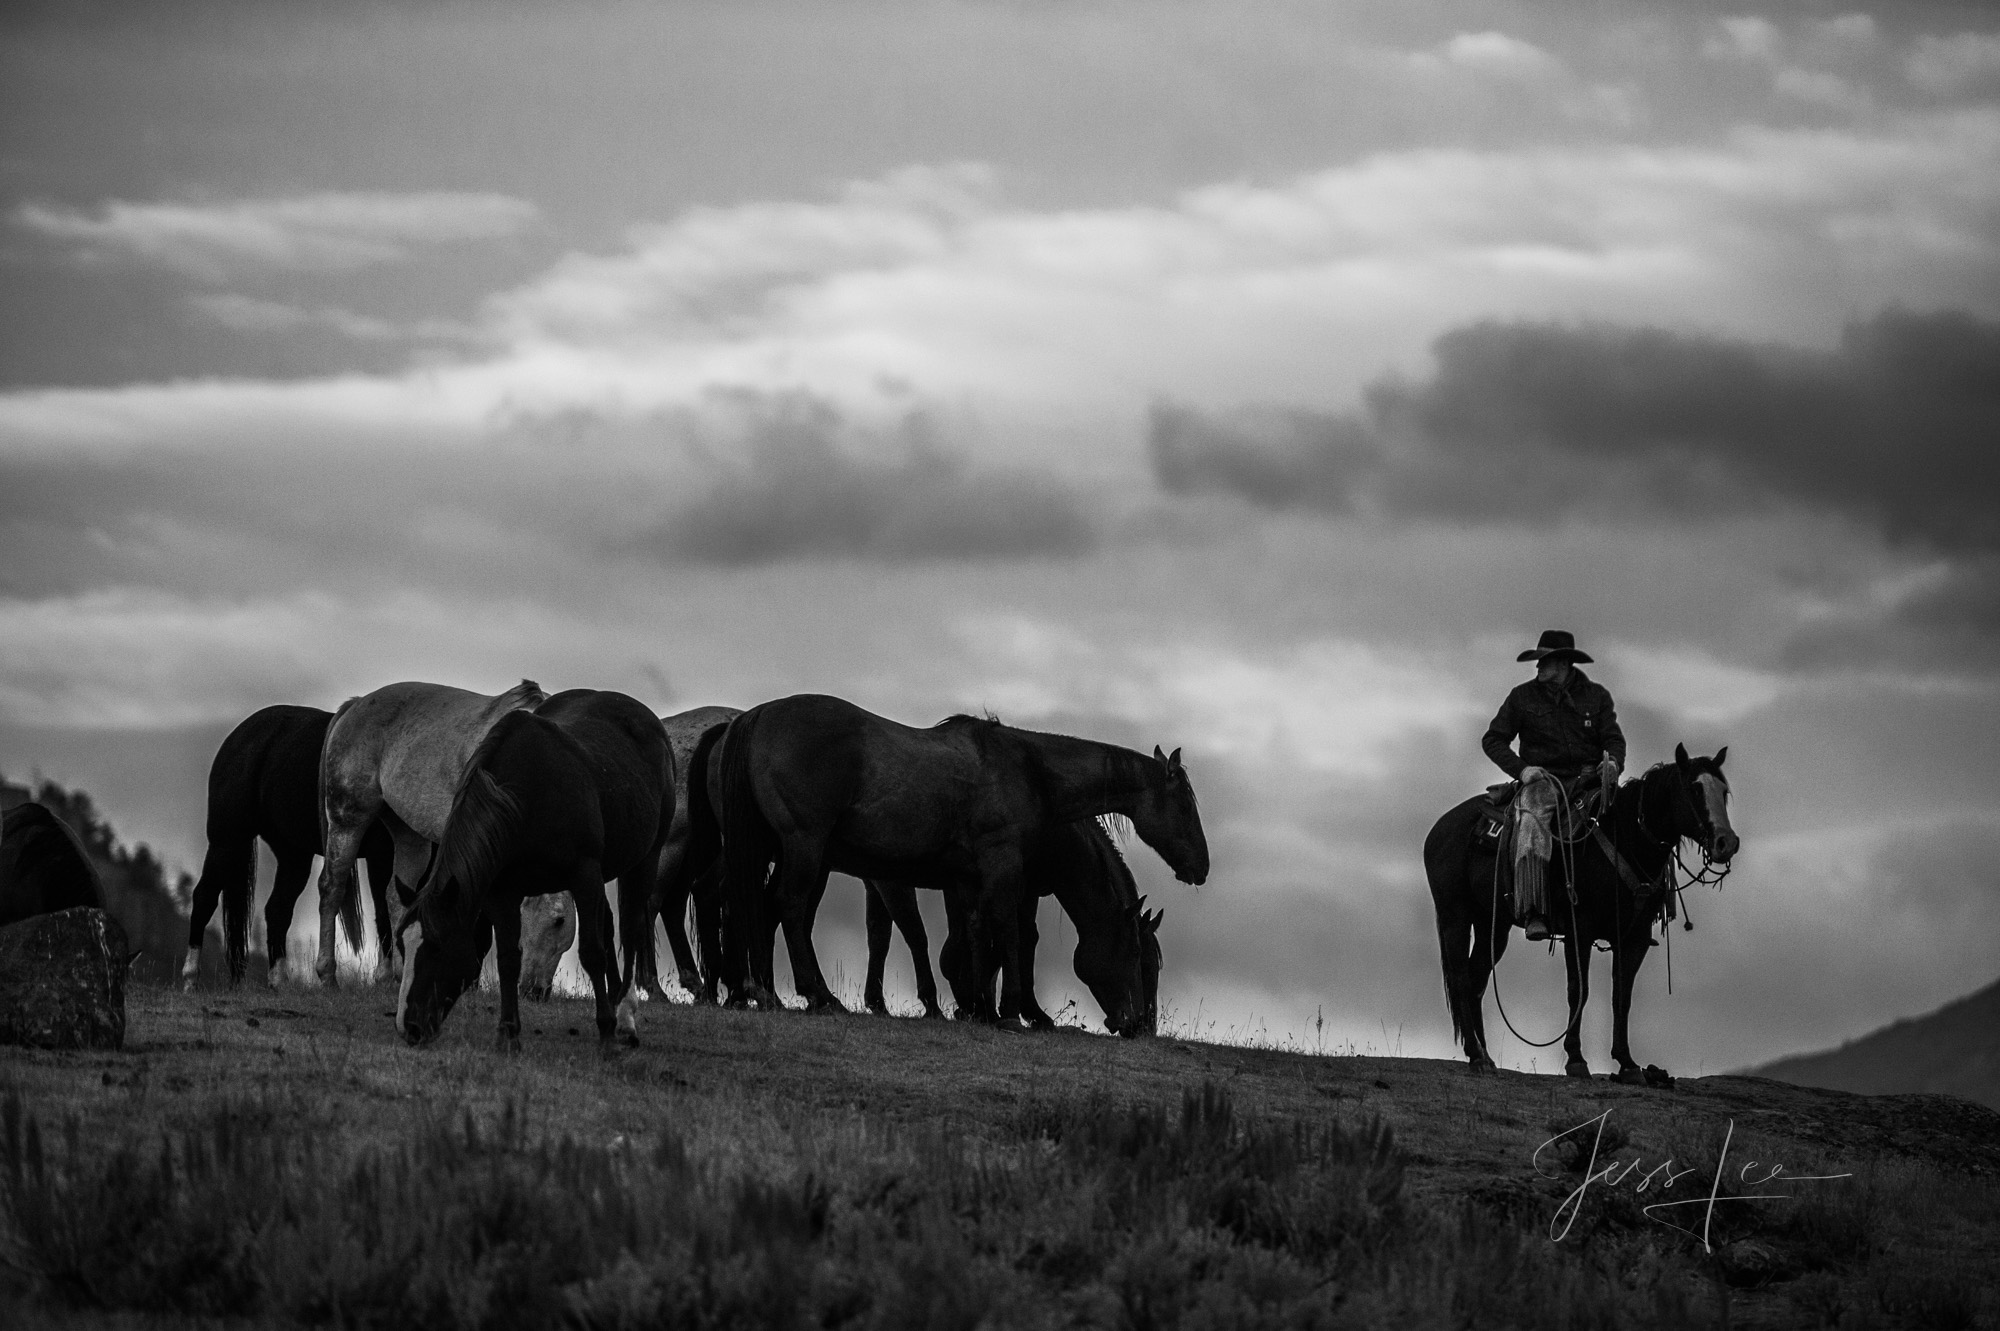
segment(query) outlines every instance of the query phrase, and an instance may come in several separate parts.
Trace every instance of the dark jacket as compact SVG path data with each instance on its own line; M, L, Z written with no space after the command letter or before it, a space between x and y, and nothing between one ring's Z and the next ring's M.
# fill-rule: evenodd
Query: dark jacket
M1481 743L1485 753L1511 777L1518 779L1525 765L1540 766L1563 778L1595 765L1608 755L1623 766L1627 748L1609 692L1572 665L1566 686L1560 689L1534 678L1514 688L1500 707ZM1509 746L1519 736L1519 753Z

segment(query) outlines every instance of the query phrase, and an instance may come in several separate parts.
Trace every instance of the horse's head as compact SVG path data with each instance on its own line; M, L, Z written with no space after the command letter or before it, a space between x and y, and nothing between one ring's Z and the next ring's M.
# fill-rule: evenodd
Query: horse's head
M528 897L522 905L522 959L519 986L520 996L534 1000L546 1000L551 996L553 979L561 960L576 939L577 923L573 905L564 894L551 894Z
M1691 758L1683 745L1677 744L1674 764L1679 783L1679 793L1675 801L1673 829L1678 835L1695 841L1710 860L1727 865L1740 847L1740 840L1730 823L1728 808L1729 785L1722 769L1727 753L1726 745L1712 757Z
M1154 767L1142 796L1126 813L1139 837L1165 860L1180 881L1196 886L1204 882L1209 872L1209 853L1194 792L1177 749L1169 756L1155 746Z
M1156 1031L1158 977L1162 959L1156 933L1163 911L1146 912L1142 898L1118 914L1110 927L1080 930L1072 966L1104 1012L1107 1031L1128 1038L1153 1035Z
M460 911L460 887L454 874L429 885L404 917L401 927L404 962L396 1016L397 1028L411 1046L434 1040L459 996L478 983L479 972L492 939L492 923L481 913Z

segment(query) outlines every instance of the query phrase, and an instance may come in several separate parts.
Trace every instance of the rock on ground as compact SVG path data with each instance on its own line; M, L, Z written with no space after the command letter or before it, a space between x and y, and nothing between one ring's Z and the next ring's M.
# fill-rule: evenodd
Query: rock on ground
M100 909L80 907L37 916L0 928L0 1043L49 1048L117 1049L122 1045L125 1028L124 984L131 957L126 934L115 918Z

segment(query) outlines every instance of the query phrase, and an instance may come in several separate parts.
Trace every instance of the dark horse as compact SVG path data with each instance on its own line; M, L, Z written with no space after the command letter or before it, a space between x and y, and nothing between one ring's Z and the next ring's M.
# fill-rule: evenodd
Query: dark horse
M1078 932L1072 967L1102 1008L1107 1030L1129 1037L1154 1034L1157 1026L1157 987L1162 958L1156 934L1164 912L1146 910L1128 866L1098 819L1090 818L1038 828L1028 840L1023 871L1024 886L1017 928L1022 983L1019 1013L1000 1009L1002 1019L1018 1016L1036 1029L1051 1029L1055 1023L1039 1005L1034 992L1034 956L1038 940L1036 908L1041 896L1053 895ZM984 975L971 973L970 893L946 889L950 933L939 960L960 1011L968 1014L991 1002L999 959L989 949ZM924 944L920 916L916 933L902 920L916 911L913 886L871 881L867 910L869 961L866 993L870 1010L882 1010L881 979L893 922L902 928L916 961ZM921 998L929 966L919 964L919 989Z
M1673 763L1657 766L1619 788L1597 826L1617 859L1610 858L1598 834L1577 830L1551 859L1547 880L1549 927L1563 936L1568 982L1569 1023L1563 1038L1569 1076L1590 1076L1580 1048L1579 1025L1588 994L1589 947L1599 939L1611 946L1613 967L1613 1053L1620 1081L1643 1085L1646 1076L1629 1052L1628 1021L1633 983L1653 941L1650 932L1667 910L1675 848L1684 837L1696 842L1706 860L1726 866L1740 846L1727 814L1728 784L1722 770L1726 747L1711 758L1692 758L1678 745ZM1515 919L1510 892L1496 879L1494 841L1479 835L1492 807L1484 795L1458 805L1436 821L1424 844L1424 860L1436 911L1446 993L1454 1029L1475 1071L1494 1068L1485 1037L1481 1003L1492 969L1504 951Z
M576 689L555 695L532 712L512 711L498 719L474 751L459 782L431 870L403 925L417 936L408 946L397 1023L412 1044L433 1039L459 995L476 983L485 954L497 939L500 994L499 1040L503 1050L519 1049L520 908L523 897L568 891L577 913L580 959L593 984L599 1037L607 1044L621 1022L628 1042L637 1043L636 1005L628 1001L629 968L618 968L605 883L617 878L621 926L628 937L650 926L643 916L657 858L674 809L674 758L659 718L638 701L620 693Z
M796 985L815 1010L842 1010L819 968L810 933L829 870L883 880L961 885L972 894L969 974L984 974L988 948L1000 957L1003 1010L1020 1012L1022 984L1018 939L1027 845L1037 828L1105 813L1121 813L1185 883L1206 879L1210 859L1193 791L1177 751L1150 757L1107 743L1016 729L991 720L956 716L928 729L910 728L824 695L800 695L758 705L731 723L721 742L721 762L711 765L711 796L719 807L725 864L724 980L748 987L752 942L771 913L783 926ZM990 999L976 1004L978 1018L999 1021ZM766 890L766 869L777 865Z
M248 919L256 876L255 841L261 837L277 857L275 876L265 911L268 982L275 986L284 964L293 912L311 874L314 857L324 852L318 785L321 750L334 713L310 707L281 705L260 709L234 728L219 747L208 776L207 853L193 895L183 981L191 989L198 974L203 937L219 903L223 910L225 955L231 984L240 983L245 969ZM394 954L387 893L395 847L385 827L372 823L362 841L379 945L377 979L393 972ZM350 895L341 915L350 943L359 948L361 928L358 899Z
M26 802L6 810L0 817L0 926L44 914L76 907L106 908L101 878L79 835L50 809L40 803Z

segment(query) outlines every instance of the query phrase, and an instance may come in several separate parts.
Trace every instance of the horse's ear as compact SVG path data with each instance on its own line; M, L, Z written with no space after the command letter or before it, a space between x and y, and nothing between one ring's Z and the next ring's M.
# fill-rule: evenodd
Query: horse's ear
M1145 918L1145 924L1148 931L1156 934L1164 917L1164 909L1157 909Z
M1677 743L1675 753L1675 761L1678 766L1684 767L1689 763L1690 759L1683 743Z
M1168 761L1166 756L1161 747L1156 744L1153 757L1164 764Z
M1179 768L1181 765L1181 748L1177 747L1167 759L1168 766L1171 768Z
M1728 748L1725 744L1716 754L1713 761L1719 770L1727 757Z

